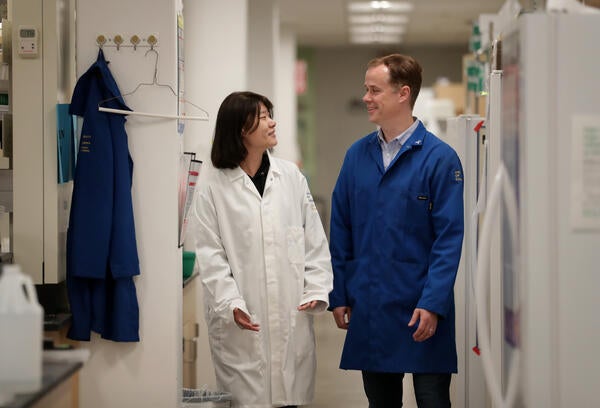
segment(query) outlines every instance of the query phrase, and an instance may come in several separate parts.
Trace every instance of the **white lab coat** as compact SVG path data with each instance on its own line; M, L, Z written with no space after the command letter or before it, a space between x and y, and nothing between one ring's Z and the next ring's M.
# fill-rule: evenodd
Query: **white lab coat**
M241 168L218 170L210 167L207 180L198 190L195 206L195 231L197 260L204 289L205 313L212 356L219 389L233 393L233 407L266 407L309 404L313 400L316 363L313 318L310 312L299 312L296 306L318 299L328 305L328 294L332 289L332 273L330 255L325 234L306 180L295 164L270 156L270 166L262 198L251 180ZM239 329L234 321L232 310L236 307L244 311L260 324L260 332Z

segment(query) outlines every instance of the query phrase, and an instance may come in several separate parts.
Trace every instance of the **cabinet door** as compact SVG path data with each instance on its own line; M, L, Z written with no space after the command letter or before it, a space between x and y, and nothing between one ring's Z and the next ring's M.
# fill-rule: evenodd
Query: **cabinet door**
M183 388L196 388L197 384L196 374L197 354L197 342L199 331L196 315L196 292L198 288L196 283L197 279L191 279L183 289Z
M30 275L36 284L62 282L66 277L66 234L72 187L72 182L58 183L57 156L57 118L56 103L69 103L75 80L75 0L19 0L11 2L13 30L23 25L37 29L39 40L39 53L32 57L13 52L11 64L12 76L13 147L13 209L13 240L14 262L20 264L24 272ZM17 49L17 35L12 38L13 49Z

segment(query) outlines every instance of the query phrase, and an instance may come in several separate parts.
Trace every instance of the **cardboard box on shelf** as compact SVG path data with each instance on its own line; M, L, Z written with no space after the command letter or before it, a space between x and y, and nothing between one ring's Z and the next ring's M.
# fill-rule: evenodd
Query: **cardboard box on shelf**
M466 95L466 89L464 84L460 83L441 83L439 84L435 84L433 87L435 98L440 99L449 99L453 101L455 109L455 114L458 115L465 113Z

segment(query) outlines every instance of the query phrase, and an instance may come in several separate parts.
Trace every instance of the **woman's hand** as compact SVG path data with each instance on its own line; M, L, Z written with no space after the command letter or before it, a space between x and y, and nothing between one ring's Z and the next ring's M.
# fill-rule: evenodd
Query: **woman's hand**
M325 302L319 300L315 300L303 304L297 307L299 308L296 308L300 311L307 310L313 310L318 307L319 307L321 308L325 306Z
M240 329L255 331L260 331L260 325L252 322L250 316L249 316L239 308L235 308L233 311L234 320L237 325Z

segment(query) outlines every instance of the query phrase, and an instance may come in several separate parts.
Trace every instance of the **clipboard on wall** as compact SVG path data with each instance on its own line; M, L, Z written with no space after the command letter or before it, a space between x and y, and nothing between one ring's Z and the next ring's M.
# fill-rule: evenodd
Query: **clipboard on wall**
M195 153L185 152L181 158L180 178L179 187L179 242L178 244L180 248L184 243L190 209L192 205L196 187L197 180L199 176L202 161L195 159Z

